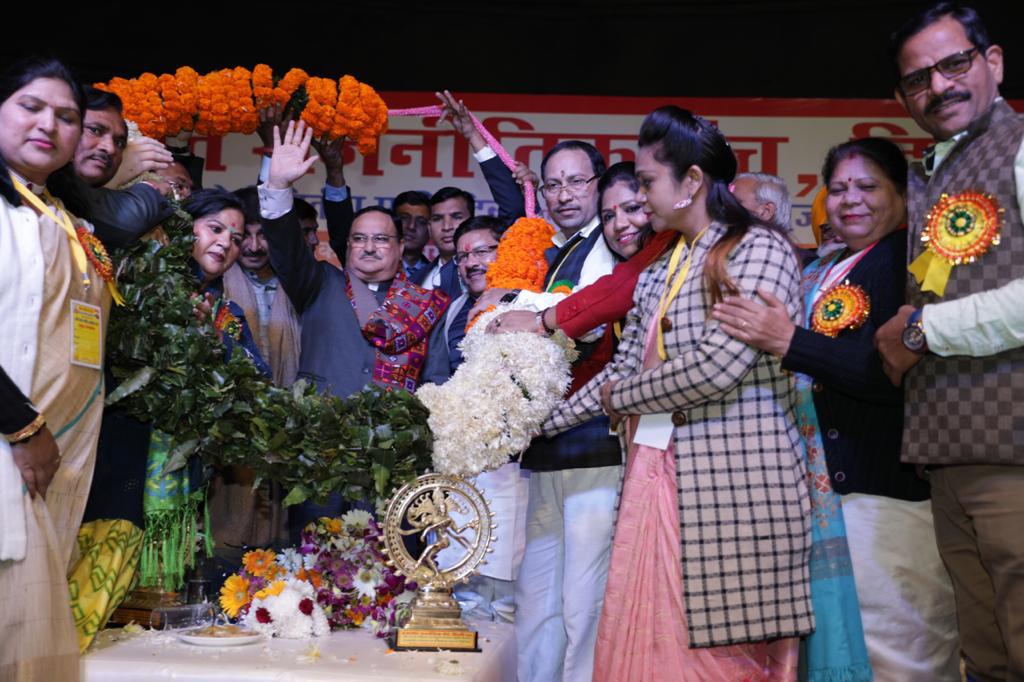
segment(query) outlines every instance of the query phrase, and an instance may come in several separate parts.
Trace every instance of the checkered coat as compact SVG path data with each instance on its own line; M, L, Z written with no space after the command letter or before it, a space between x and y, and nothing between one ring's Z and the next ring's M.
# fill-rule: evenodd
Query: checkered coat
M776 358L727 336L709 316L709 299L701 272L710 247L724 235L725 228L715 224L696 246L689 277L665 314L671 326L664 336L668 360L656 368L641 370L646 331L664 289L668 258L663 256L641 275L617 354L605 369L571 398L544 424L545 435L563 431L602 412L599 396L601 384L616 379L612 406L622 414L673 413L684 587L690 643L698 648L800 635L810 632L814 625L809 592L810 510L802 443L794 415L794 386ZM745 296L752 299L757 288L766 289L785 302L793 320L800 319L799 270L794 251L782 235L754 227L732 251L727 265L730 276Z

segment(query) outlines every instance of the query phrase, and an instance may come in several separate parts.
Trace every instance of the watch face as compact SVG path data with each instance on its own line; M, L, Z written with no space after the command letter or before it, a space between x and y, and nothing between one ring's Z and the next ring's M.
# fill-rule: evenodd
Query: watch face
M917 325L910 325L903 330L902 335L902 343L907 349L915 353L922 353L925 347L925 335L923 330Z

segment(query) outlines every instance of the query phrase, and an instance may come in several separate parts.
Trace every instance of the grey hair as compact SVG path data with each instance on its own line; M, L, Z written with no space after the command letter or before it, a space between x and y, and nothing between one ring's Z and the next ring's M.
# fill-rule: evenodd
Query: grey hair
M751 178L756 184L755 197L759 203L772 203L775 207L775 217L773 221L786 232L792 231L791 218L791 201L786 183L781 177L766 173L746 172L737 174L734 182L744 178Z

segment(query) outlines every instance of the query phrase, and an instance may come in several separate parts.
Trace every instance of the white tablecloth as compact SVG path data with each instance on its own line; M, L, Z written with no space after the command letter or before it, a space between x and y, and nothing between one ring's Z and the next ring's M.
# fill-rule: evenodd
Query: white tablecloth
M117 641L89 652L82 659L82 679L86 682L141 682L166 679L219 682L253 680L273 680L277 682L340 680L355 682L380 682L384 680L514 682L516 651L513 625L472 619L468 625L479 632L480 653L428 652L388 652L387 643L364 630L333 632L329 636L307 640L288 640L276 638L252 645L212 648L185 644L169 632L148 631L136 636L119 635ZM458 661L462 675L438 673L438 666L447 661ZM309 655L314 646L319 646L319 659Z

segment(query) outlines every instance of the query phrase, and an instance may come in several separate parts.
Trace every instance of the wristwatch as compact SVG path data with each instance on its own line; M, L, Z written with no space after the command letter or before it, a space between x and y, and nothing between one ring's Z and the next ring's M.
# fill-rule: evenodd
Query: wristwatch
M922 311L919 307L911 314L907 320L906 326L902 332L901 339L904 346L913 353L920 354L927 352L927 342L922 319Z
M521 291L521 289L514 289L504 294L499 301L501 303L510 303L514 301Z

